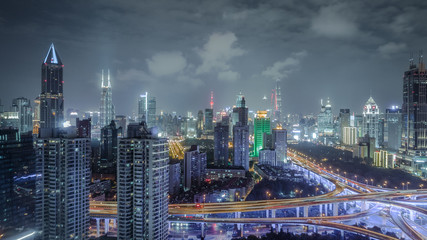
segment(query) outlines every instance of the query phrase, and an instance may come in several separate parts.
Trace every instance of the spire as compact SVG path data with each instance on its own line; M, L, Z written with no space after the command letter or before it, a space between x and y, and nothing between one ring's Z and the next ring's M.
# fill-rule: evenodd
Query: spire
M104 69L102 69L101 78L102 82L101 83L101 87L104 87Z
M62 65L62 62L60 58L58 53L57 52L53 43L52 43L46 56L43 63L46 64L51 64Z
M420 72L424 72L425 70L425 66L423 62L423 52L424 51L420 50L419 57L419 70Z

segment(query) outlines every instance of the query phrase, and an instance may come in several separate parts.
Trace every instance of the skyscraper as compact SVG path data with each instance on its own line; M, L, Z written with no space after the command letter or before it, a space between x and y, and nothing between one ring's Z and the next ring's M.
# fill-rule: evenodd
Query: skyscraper
M198 186L204 181L206 176L207 162L207 158L206 153L200 153L198 145L192 145L190 149L185 153L184 162L184 190L190 190L192 185L194 184Z
M73 126L65 130L55 130L53 135L46 138L38 138L36 142L36 150L37 154L36 169L38 176L36 184L36 219L38 227L41 232L41 239L84 239L88 238L89 226L89 195L90 173L90 158L91 150L89 138L81 138L76 135L76 130Z
M18 226L27 227L34 227L34 200L35 186L34 182L35 170L35 152L33 148L33 139L31 133L20 134L17 129L0 129L0 204L1 208L0 213L0 224L2 234L6 231L5 238L7 238L7 229L14 229Z
M166 240L168 237L168 225L167 221L168 215L169 168L168 163L169 161L167 139L158 138L150 133L144 122L141 124L129 124L127 138L120 139L119 144L117 196L118 202L118 239L151 239Z
M419 60L418 68L412 58L410 61L409 70L405 71L403 78L403 88L402 127L402 133L401 148L399 149L398 162L401 168L405 168L425 177L426 177L427 173L426 167L427 163L427 143L426 139L427 133L427 98L425 97L427 94L427 75L422 55L421 53Z
M229 128L228 121L224 121L216 124L218 125L216 127L215 125L214 134L214 157L215 165L218 166L228 166L228 160L229 156L228 152L229 132Z
M343 143L344 129L346 127L350 127L350 109L340 109L339 118L339 124L340 122L339 131L340 131L339 136L341 143Z
M270 118L267 118L267 111L257 111L257 115L255 119L254 120L254 156L257 157L259 156L259 152L263 147L263 139L264 133L271 134L271 126Z
M108 68L107 78L107 82L105 84L104 75L104 70L102 70L101 83L101 95L100 116L100 126L101 128L110 124L111 121L115 119L115 113L114 106L112 100L112 90L110 78L110 72Z
M91 138L91 118L87 119L82 119L81 121L78 117L76 120L77 135L81 137L87 138Z
M117 157L118 137L118 133L122 129L117 129L114 121L111 121L109 125L106 126L101 129L101 157L99 169L103 172L116 172L117 166Z
M233 127L233 140L234 160L233 165L236 166L241 166L247 171L249 171L249 126L247 125L242 125L242 123L241 122L237 122Z
M197 138L200 138L203 132L204 127L204 123L203 118L204 120L203 111L204 110L199 110L197 118Z
M148 92L144 92L146 93L141 95L140 96L138 100L138 120L139 122L143 121L147 123L147 127L150 128L155 126L156 124L156 98L152 96L149 96Z
M321 104L321 111L318 115L318 136L322 138L325 138L333 136L334 134L333 117L331 104L329 99L327 99L325 106L322 99Z
M368 137L375 138L375 147L378 148L379 146L379 134L380 130L379 125L379 110L378 105L377 105L372 97L370 97L366 103L363 110L363 118L362 135L365 136L366 134L370 136Z
M284 130L280 124L279 126L272 130L272 143L274 150L275 148L276 156L276 166L284 166L285 163L287 163L287 132L285 128Z
M245 99L242 95L238 95L238 101L237 99L238 107L237 105L234 109L233 107L232 120L234 126L237 122L241 122L241 125L247 125L248 123L248 108L246 107L246 103Z
M386 109L385 119L384 130L384 142L388 149L392 150L397 151L401 145L402 127L402 109L399 108L395 106L389 109Z
M32 112L31 103L29 99L21 97L22 98L19 98L13 99L12 106L12 108L14 112L18 112L19 120L19 130L22 132L27 132L32 131L33 126L32 117Z
M57 52L53 43L52 43L46 56L41 67L42 73L41 83L40 106L40 128L53 129L58 127L62 127L64 119L64 109L63 86L64 82L63 77L63 68L64 66Z
M208 132L213 130L213 109L205 109L204 124L204 128L205 132Z

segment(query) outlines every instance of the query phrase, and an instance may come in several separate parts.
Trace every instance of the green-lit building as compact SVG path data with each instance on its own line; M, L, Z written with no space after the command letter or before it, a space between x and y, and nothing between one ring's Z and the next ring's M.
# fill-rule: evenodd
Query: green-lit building
M271 133L271 129L270 124L271 126L270 118L267 118L267 111L257 111L257 115L254 121L254 149L253 156L257 157L259 156L259 152L263 147L263 137L264 133L272 134Z

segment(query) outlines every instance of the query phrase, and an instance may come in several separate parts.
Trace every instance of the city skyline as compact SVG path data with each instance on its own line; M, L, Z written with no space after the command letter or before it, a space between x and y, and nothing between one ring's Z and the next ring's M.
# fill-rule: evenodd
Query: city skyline
M38 91L36 75L39 68L35 65L51 42L55 44L65 64L65 87L66 108L76 108L82 111L97 109L101 69L111 68L114 100L118 114L130 114L137 109L137 97L145 91L150 92L158 98L158 109L168 112L175 110L182 114L190 110L194 112L209 107L210 91L214 91L215 106L222 108L230 105L240 90L247 98L247 105L255 111L265 108L259 101L264 95L268 96L275 85L275 78L281 78L282 99L285 113L317 113L319 99L330 97L335 113L341 108L349 108L353 112L360 112L371 92L383 113L388 106L401 105L401 73L407 68L410 51L417 55L426 39L420 24L425 17L425 6L419 2L404 5L398 1L385 7L385 2L368 3L328 2L323 4L310 2L298 4L272 2L231 3L227 2L203 3L196 9L190 0L179 4L174 2L148 3L142 6L135 2L129 1L124 4L105 3L97 2L85 5L86 10L81 10L82 2L74 3L72 8L58 4L44 6L49 14L34 14L40 7L31 2L22 12L16 12L12 2L2 7L0 26L5 37L1 41L3 55L0 59L3 78L0 94L5 105L18 95L31 99L37 96ZM18 61L17 57L25 54L26 59L18 59L29 69L24 72L17 71L15 66L6 67L9 63ZM344 86L361 94L357 102L343 91L336 92L337 87ZM142 23L137 26L123 27L124 22L130 21ZM161 9L169 14L155 15ZM125 39L122 35L132 36ZM80 91L84 94L74 94Z

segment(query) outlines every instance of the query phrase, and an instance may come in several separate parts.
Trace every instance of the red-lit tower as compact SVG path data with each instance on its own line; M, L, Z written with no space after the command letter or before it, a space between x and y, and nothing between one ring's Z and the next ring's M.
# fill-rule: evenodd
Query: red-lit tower
M211 97L210 104L210 108L213 109L214 102L213 101L213 91L211 91Z

